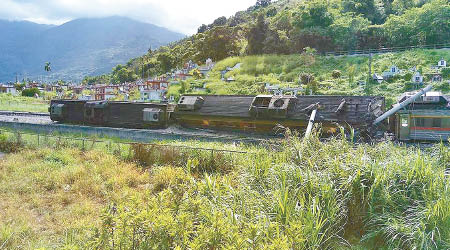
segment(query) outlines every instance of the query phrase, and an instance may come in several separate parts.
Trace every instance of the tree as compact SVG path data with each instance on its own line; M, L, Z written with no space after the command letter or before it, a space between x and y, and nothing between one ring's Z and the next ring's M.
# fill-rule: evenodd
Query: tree
M255 5L256 8L265 7L269 6L271 4L271 0L257 0L256 4Z
M202 24L198 29L197 33L203 33L207 31L208 30L208 26L204 24Z
M264 15L260 14L261 15L258 15L256 24L252 27L248 33L248 38L247 36L248 44L247 50L249 55L261 54L263 53L264 43L268 29L268 25L265 21Z
M356 74L356 69L355 65L352 65L348 67L347 70L349 81L350 85L351 84L354 82L355 72Z
M294 17L293 24L298 28L303 29L315 27L323 28L327 27L333 23L334 16L328 11L328 5L323 1L316 0L314 1L308 2L308 4L301 6L298 12L294 12Z
M333 70L332 75L333 78L336 79L340 78L341 76L341 71L337 70Z
M29 88L31 89L26 89L22 90L22 96L32 97L36 96L36 93L39 97L41 94L41 93L38 88Z
M223 17L220 17L214 20L212 25L215 27L216 26L222 26L226 25L227 19L225 16L221 16Z
M44 69L46 72L50 72L51 70L51 66L50 65L51 63L50 62L46 62L44 68Z
M160 64L161 68L164 73L170 71L175 65L175 59L173 55L169 52L163 52L165 53L160 53L157 57L157 59Z

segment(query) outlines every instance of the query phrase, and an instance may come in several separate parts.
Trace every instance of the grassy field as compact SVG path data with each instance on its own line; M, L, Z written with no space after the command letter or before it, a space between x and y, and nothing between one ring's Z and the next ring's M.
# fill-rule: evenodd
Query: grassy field
M249 154L211 153L207 151L184 151L177 148L134 146L123 151L131 153L125 155L112 148L99 147L81 151L75 144L51 142L37 149L30 138L19 139L2 135L0 139L0 150L13 152L0 161L0 247L11 248L82 249L86 248L117 249L230 249L317 249L332 248L345 249L445 249L450 247L450 183L443 170L450 165L450 148L440 145L424 150L387 143L354 145L346 140L337 138L327 142L320 142L315 135L305 141L291 135L280 145L269 148L188 142L183 145L214 147L245 151Z
M0 94L0 110L13 111L18 111L41 112L48 112L49 102L41 99L38 99L30 97L14 96L7 94Z
M302 55L270 55L235 57L228 58L217 63L210 74L209 79L197 80L190 80L191 92L195 92L194 87L202 86L204 82L208 84L206 93L213 94L256 94L263 93L265 82L282 86L299 86L299 75L305 73L313 75L317 86L315 94L340 95L377 95L386 96L388 105L392 103L404 92L416 89L410 83L412 74L408 70L414 66L424 74L431 72L430 67L434 65L442 58L450 62L450 50L425 50L418 49L397 53L390 53L374 55L372 62L372 72L380 75L394 64L405 72L393 79L379 84L368 84L364 87L358 85L358 81L367 81L369 56L351 56L333 57ZM233 67L238 63L242 63L241 68L227 73L225 77L232 77L236 81L229 83L222 81L220 72L228 67ZM435 84L435 89L450 94L450 85L445 82ZM174 86L174 90L168 92L175 96L180 86ZM340 71L339 77L333 77L333 71ZM450 80L447 75L446 80Z

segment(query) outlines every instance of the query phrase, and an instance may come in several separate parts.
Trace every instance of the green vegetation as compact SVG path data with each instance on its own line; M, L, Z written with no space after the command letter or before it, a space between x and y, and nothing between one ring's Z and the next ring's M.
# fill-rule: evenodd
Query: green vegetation
M238 12L230 18L220 17L209 25L203 25L198 29L198 33L172 44L147 53L141 57L130 60L126 65L118 65L107 78L115 82L133 81L139 76L151 76L163 74L183 65L190 60L199 63L203 62L208 58L218 61L231 56L239 56L269 54L298 54L308 47L315 48L318 52L344 50L353 50L385 47L419 45L429 45L447 43L450 39L450 3L445 0L429 0L419 1L397 0L393 1L383 0L317 0L311 1L289 0L280 0L272 3L268 0L263 3L258 2L247 10ZM89 82L95 78L87 78L84 82ZM106 77L99 77L98 80L102 80Z
M49 102L45 100L32 97L20 96L13 96L9 94L0 94L0 110L15 111L41 112L48 112Z
M22 90L22 96L29 97L34 97L37 96L35 95L40 96L41 93L38 88L28 88L30 89L26 89Z
M249 249L323 249L327 248L378 249L445 249L450 247L450 198L448 177L444 177L444 169L450 165L450 149L441 144L426 150L399 146L388 143L354 145L346 140L337 138L323 143L315 135L304 141L290 134L283 143L272 148L220 145L225 148L248 151L248 154L213 153L195 150L187 153L179 148L134 146L126 158L113 150L99 149L84 151L74 148L68 143L48 143L56 147L37 150L28 143L19 153L9 155L0 162L0 204L3 213L0 219L0 244L7 248L21 248L74 249L78 248L125 249L215 249L228 248ZM13 137L0 140L21 141Z
M379 84L368 80L368 70L369 56L352 56L330 57L315 55L311 52L305 52L299 55L270 55L231 57L218 62L210 73L208 79L196 80L188 80L183 83L192 86L183 92L179 85L171 86L168 95L177 96L182 93L195 93L194 88L206 84L206 94L259 94L264 92L264 84L269 83L283 87L300 85L305 89L313 87L316 94L333 95L380 95L386 97L388 105L393 103L399 95L407 91L417 88L411 84L412 73L408 69L415 67L425 74L432 72L430 67L434 65L442 58L450 58L450 50L425 50L417 49L403 52L374 55L372 61L372 73L381 73L388 70L394 64L404 71L392 79ZM446 81L450 79L443 71L444 82L434 83L435 89L449 94L450 86ZM225 78L232 77L236 81L228 83L221 80L221 71L229 67L234 67L237 63L241 63L241 68L225 73ZM364 86L357 85L359 81L368 83ZM425 81L431 81L426 76ZM310 80L301 79L306 77Z

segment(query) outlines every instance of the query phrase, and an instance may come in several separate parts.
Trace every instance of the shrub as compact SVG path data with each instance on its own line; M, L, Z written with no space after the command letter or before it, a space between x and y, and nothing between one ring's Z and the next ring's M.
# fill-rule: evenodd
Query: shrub
M14 140L9 139L5 134L0 134L0 152L9 153L17 152L21 150L24 146L24 144L20 136L21 135L17 135L16 139Z
M336 79L340 78L341 76L341 71L339 70L333 70L332 75L333 78Z
M22 90L22 96L33 97L37 94L39 97L41 94L41 93L38 88L29 88L31 89L26 89Z

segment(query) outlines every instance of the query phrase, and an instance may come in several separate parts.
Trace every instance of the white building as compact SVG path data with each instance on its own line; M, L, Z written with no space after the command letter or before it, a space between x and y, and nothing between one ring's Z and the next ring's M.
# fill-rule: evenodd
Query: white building
M15 87L10 85L0 85L0 93L5 93L15 95L18 93Z
M438 63L438 67L440 68L443 67L447 67L447 62L442 58Z
M158 89L141 89L140 92L140 101L145 102L160 101L164 100L166 92L166 91L161 89L157 90Z
M416 71L412 77L411 81L414 83L423 83L423 77L420 73L420 72L417 71L417 73Z
M375 73L375 75L374 73L372 77L373 79L373 80L379 83L382 83L384 79L383 78L383 77Z
M401 72L397 66L394 65L390 67L389 71L386 71L382 73L383 78L386 79L387 79L396 75L400 73L401 73Z

